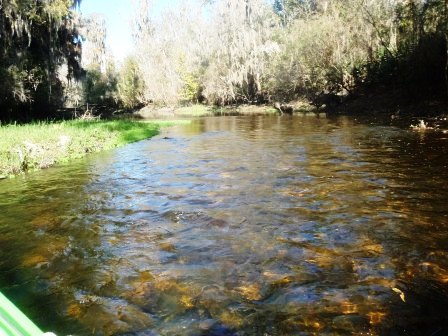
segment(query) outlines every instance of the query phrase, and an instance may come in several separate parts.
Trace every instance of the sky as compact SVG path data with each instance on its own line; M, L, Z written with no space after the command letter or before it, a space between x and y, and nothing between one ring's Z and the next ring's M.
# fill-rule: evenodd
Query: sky
M137 0L83 0L81 3L80 10L83 15L86 15L95 13L102 14L106 22L107 36L107 46L111 49L116 61L119 63L128 55L132 53L133 47L131 23L133 13L136 6ZM179 4L182 0L153 0L153 5L152 9L154 15Z

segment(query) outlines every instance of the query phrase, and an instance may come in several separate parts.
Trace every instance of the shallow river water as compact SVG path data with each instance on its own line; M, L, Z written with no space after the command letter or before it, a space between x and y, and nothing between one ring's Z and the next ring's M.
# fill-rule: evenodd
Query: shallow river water
M441 335L448 335L448 135L435 131L416 132L408 128L357 120L350 117L278 116L205 117L167 130L158 137L62 166L0 182L0 289L44 329L63 335Z

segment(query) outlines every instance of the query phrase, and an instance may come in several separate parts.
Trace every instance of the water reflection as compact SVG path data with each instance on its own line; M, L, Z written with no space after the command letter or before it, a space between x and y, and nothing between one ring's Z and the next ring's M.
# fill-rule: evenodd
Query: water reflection
M446 202L448 194L446 184L447 146L441 135L430 133L424 136L396 127L366 124L347 117L333 119L297 116L207 117L171 130L159 138L142 142L71 165L52 169L9 181L2 181L0 195L0 283L3 291L21 304L44 327L63 334L132 335L307 335L387 334L412 335L446 333L448 265L446 247L448 239Z

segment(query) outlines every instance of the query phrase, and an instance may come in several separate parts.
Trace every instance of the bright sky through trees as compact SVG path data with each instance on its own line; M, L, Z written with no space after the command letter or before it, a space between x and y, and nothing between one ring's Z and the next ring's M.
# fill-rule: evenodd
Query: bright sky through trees
M106 22L107 34L107 45L112 51L116 60L120 63L128 55L132 52L133 46L131 22L133 13L137 5L137 0L82 0L80 9L83 15L87 15L95 13L102 14ZM181 0L153 0L153 8L154 15L157 15L164 10L174 7L180 4Z
M122 60L132 49L133 42L131 32L131 17L133 9L133 1L127 0L84 0L81 4L81 11L83 15L98 13L103 15L106 22L107 32L107 43L117 60Z

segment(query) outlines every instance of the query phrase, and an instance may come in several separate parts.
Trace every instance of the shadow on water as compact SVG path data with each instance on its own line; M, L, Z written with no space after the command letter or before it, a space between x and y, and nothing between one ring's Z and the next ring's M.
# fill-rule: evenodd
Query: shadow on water
M302 115L298 116L249 116L200 118L188 125L177 126L156 138L64 166L0 182L0 287L44 327L62 334L136 335L442 335L447 333L448 232L447 187L447 138L436 132L419 133L402 128L362 122L348 117L329 118Z

